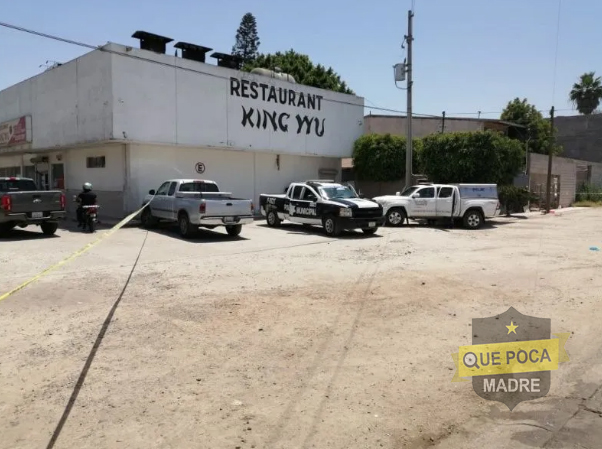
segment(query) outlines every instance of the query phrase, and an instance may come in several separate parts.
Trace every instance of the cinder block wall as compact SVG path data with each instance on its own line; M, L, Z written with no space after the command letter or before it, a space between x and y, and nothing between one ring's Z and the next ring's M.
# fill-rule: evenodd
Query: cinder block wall
M575 196L577 189L577 167L591 165L592 169L591 184L602 186L602 163L591 162L580 160L561 157L553 157L552 168L552 175L556 175L560 177L560 205L563 207L569 207L575 200ZM547 176L548 164L548 156L540 154L530 153L529 171L531 178L531 188L534 189L533 182L534 178L543 179L542 176ZM545 192L545 186L543 191Z

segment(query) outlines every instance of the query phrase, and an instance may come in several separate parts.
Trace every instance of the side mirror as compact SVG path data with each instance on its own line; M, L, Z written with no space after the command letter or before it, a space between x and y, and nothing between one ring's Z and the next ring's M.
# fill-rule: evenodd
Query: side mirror
M152 190L149 190L149 194L151 195L155 195L156 191L154 189L150 189Z
M418 198L420 198L420 195L418 194L413 194L411 197L415 199Z
M401 195L401 192L397 191L399 192L395 192L397 193L394 195L399 196Z

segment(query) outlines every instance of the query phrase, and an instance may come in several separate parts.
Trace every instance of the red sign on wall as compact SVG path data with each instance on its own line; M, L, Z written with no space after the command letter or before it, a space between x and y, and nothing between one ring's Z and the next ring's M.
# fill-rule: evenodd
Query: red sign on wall
M6 147L25 144L31 142L31 120L30 116L25 116L9 121L0 124L0 147Z

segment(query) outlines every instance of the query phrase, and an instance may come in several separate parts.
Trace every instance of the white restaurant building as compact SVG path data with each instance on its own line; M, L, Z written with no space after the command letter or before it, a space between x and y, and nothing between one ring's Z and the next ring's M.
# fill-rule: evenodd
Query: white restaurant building
M70 195L78 192L84 182L92 182L105 217L120 218L139 207L146 193L166 179L179 178L212 179L223 189L239 197L254 199L257 205L260 193L280 193L292 181L327 177L341 179L341 158L351 157L353 142L363 134L364 98L304 86L268 76L246 73L226 67L231 63L225 55L214 53L219 65L207 64L203 53L211 49L183 43L174 45L182 50L183 57L165 55L168 38L153 40L153 35L141 32L141 49L111 43L8 88L0 92L0 176L22 176L34 178L42 188L63 189Z

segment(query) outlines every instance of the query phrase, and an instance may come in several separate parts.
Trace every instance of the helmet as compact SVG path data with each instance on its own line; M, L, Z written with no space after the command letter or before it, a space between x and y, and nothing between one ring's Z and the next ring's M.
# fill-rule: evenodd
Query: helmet
M84 191L88 191L92 190L92 184L88 182L87 182L83 184L83 189Z

